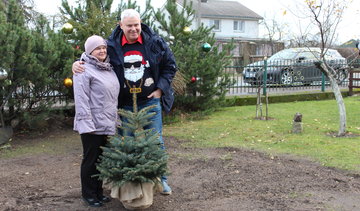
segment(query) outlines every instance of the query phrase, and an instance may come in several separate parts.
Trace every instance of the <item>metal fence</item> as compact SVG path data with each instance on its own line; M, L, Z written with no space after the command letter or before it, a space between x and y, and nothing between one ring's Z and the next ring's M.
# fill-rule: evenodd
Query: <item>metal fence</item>
M227 95L249 95L256 94L261 86L263 94L287 94L297 92L323 92L331 89L328 77L317 68L316 61L308 61L304 62L300 61L292 61L273 62L261 61L244 66L227 66L224 71L229 74L232 81L231 85L229 86ZM350 67L349 64L346 60L333 60L327 63L336 70L336 77L340 85L341 89L348 89L349 83L349 73L354 67L359 65L352 63ZM353 81L353 86L360 86L360 81ZM360 78L360 73L354 73L353 78Z
M246 95L256 95L260 87L263 94L289 94L303 92L322 92L331 90L330 84L327 77L317 68L314 62L299 62L285 61L273 63L269 62L260 61L255 63L244 66L229 66L225 67L224 71L229 74L232 82L227 91L227 96ZM360 87L360 61L352 62L350 67L349 62L345 61L333 61L329 64L338 71L337 77L340 83L339 84L341 89L349 89L350 84L352 89ZM66 105L73 105L72 97L66 94L60 93L56 91L46 91L41 97L37 96L36 102L43 100L55 107L63 107ZM19 88L12 97L23 99L21 106L27 106L31 104L34 97L32 94L27 95L22 88ZM349 74L351 70L355 70L353 74ZM355 79L350 81L350 76ZM4 108L7 108L6 103Z

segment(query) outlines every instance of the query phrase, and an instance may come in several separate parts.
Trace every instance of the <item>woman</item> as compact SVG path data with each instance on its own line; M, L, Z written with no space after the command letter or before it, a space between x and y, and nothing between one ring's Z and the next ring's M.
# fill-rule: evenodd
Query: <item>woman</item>
M81 55L81 60L85 61L84 67L87 71L73 76L74 86L75 109L74 130L78 131L81 136L83 148L83 158L81 166L81 183L83 200L90 206L95 207L100 207L105 202L110 201L110 198L103 195L102 182L96 177L91 176L99 173L96 168L96 162L102 152L100 146L105 146L108 135L114 135L116 130L118 97L120 88L118 80L109 62L109 58L107 55L107 45L105 40L101 36L93 35L86 40L85 45L85 52Z

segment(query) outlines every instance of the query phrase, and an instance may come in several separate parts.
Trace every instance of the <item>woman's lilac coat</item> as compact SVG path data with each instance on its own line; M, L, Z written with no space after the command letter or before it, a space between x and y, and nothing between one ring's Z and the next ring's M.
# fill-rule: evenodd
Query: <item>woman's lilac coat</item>
M102 63L97 63L98 61L94 63L94 58L83 53L82 58L85 62L85 71L82 73L74 75L73 78L74 86L73 84L75 103L75 110L74 129L80 133L78 134L90 133L100 135L114 135L116 130L118 97L120 88L119 86L119 82L115 73L110 65L104 67Z

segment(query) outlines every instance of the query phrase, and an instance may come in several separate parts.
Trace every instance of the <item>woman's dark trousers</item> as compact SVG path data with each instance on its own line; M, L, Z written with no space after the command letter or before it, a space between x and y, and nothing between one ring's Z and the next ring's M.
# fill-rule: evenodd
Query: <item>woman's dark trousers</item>
M85 198L98 198L103 195L102 182L98 177L93 177L91 176L100 173L96 168L96 164L102 152L101 146L105 146L107 138L107 136L105 135L85 134L81 134L81 138L83 149L83 157L81 165L81 180L82 196Z

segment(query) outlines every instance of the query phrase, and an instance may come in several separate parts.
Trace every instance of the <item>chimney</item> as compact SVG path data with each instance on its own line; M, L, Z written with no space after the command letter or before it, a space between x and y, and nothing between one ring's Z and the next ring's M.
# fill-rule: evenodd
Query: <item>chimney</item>
M207 3L207 0L201 0L201 3Z

